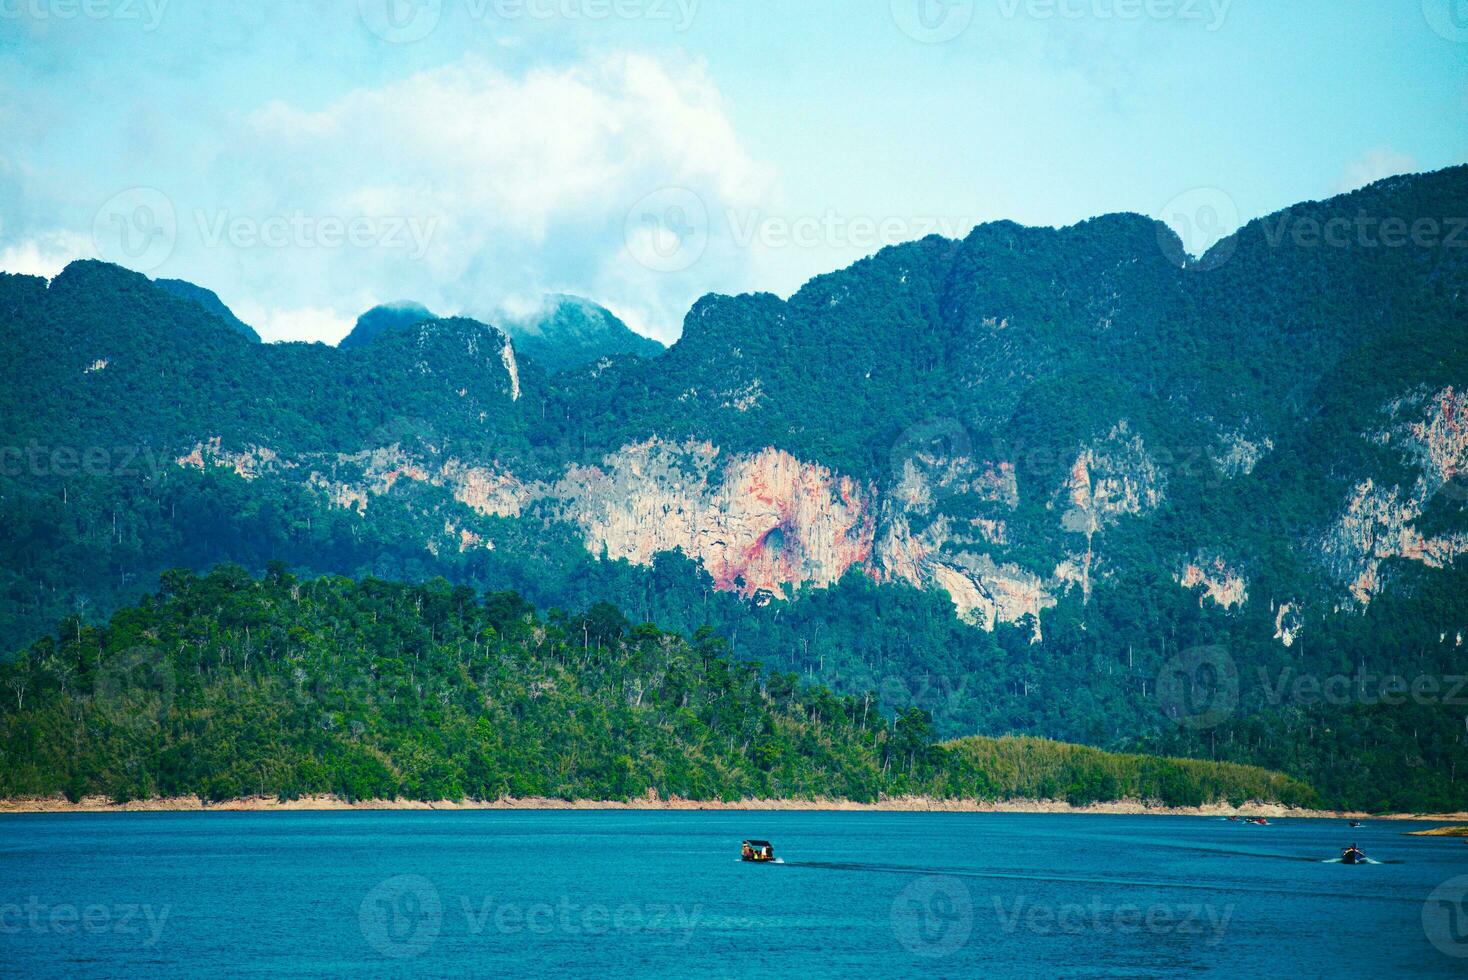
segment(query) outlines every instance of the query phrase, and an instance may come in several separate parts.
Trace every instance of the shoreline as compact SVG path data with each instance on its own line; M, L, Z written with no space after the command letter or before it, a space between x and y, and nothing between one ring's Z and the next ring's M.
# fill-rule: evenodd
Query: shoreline
M914 812L1202 816L1206 817L1247 816L1315 819L1468 822L1468 812L1437 814L1376 814L1352 811L1308 810L1267 803L1251 803L1236 808L1223 803L1192 807L1173 807L1133 799L1077 806L1063 801L1035 800L947 800L919 797L895 797L868 804L836 799L748 799L728 802L649 797L627 801L538 798L504 799L492 801L441 801L379 800L350 802L334 796L314 795L285 802L273 797L252 797L209 803L196 796L138 800L117 804L104 797L88 797L75 804L60 797L37 797L0 800L0 814L41 813L238 812L421 811L488 810L745 811Z

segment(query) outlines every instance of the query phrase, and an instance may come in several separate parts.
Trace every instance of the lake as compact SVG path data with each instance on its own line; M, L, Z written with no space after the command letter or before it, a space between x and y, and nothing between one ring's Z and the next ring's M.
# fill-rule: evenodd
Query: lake
M914 813L529 811L164 813L0 816L0 973L17 976L368 975L762 976L977 975L996 977L1211 974L1245 976L1461 976L1468 972L1468 848L1461 840L1403 836L1422 825L1381 821L1352 831L1344 822L1286 819L1266 828L1194 817ZM740 840L768 837L784 864L754 865L737 861ZM1325 863L1353 840L1380 865Z

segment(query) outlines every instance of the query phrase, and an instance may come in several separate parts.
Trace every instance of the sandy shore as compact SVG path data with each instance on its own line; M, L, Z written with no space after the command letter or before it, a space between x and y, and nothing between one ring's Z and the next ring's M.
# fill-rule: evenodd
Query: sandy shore
M756 811L843 811L1017 813L1226 816L1255 816L1327 819L1418 820L1462 823L1468 820L1468 813L1434 814L1373 814L1357 812L1305 810L1267 803L1247 804L1239 808L1223 805L1196 807L1169 807L1132 799L1081 806L1056 801L1034 800L985 801L898 797L867 804L844 800L752 799L728 802L651 797L629 801L566 800L547 798L504 799L492 801L435 801L386 800L349 802L333 796L310 796L288 801L262 796L210 803L196 796L140 800L118 805L100 796L72 803L62 798L25 798L0 800L0 813L59 813L213 811L233 812L381 810L702 810Z
M1468 837L1468 826L1446 826L1410 832L1414 835L1423 836Z

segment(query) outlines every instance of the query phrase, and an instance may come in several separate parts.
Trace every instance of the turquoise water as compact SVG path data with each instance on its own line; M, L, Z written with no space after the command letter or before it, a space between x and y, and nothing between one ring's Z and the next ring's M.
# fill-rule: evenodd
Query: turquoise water
M1285 820L1263 828L1204 818L968 814L523 811L29 815L0 816L0 974L19 976L335 975L804 976L980 975L994 977L1208 974L1247 976L1462 976L1468 973L1468 876L1468 847L1458 840L1403 837L1414 825ZM750 836L771 839L785 864L758 867L737 861L739 841ZM1379 865L1324 863L1354 839Z

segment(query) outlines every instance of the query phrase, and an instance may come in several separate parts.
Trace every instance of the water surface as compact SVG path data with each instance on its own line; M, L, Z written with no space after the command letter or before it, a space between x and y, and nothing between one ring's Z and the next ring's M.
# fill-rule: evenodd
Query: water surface
M1462 976L1468 973L1468 876L1468 848L1460 840L1403 836L1414 824L1285 820L1261 828L1209 818L996 814L505 811L416 812L67 814L0 816L0 974L20 976L379 975L749 976L795 974L810 978L909 974L1005 977L1207 974L1250 976ZM784 864L757 867L736 860L742 837L770 838ZM1381 864L1356 867L1327 862L1353 840Z

